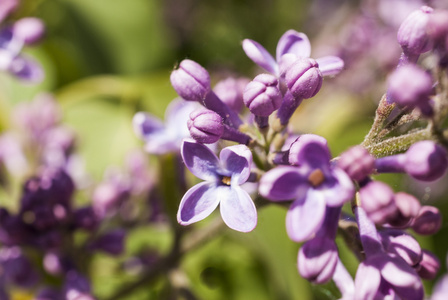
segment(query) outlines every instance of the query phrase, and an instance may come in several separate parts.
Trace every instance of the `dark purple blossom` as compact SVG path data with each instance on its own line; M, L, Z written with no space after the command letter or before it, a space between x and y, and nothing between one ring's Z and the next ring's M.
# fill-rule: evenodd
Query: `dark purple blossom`
M323 224L326 206L337 207L352 199L354 192L354 186L347 174L337 167L330 164L331 156L325 139L317 135L307 134L299 137L291 147L289 155L289 163L294 166L279 166L269 171L261 178L259 191L262 196L274 201L281 201L294 200L287 214L286 225L288 234L291 239L298 242L308 240Z
M181 150L182 157L187 168L196 176L205 181L196 185L189 189L182 199L178 210L177 219L181 225L188 225L199 221L205 218L213 212L218 205L220 205L221 216L226 224L232 229L243 232L248 232L253 230L257 223L257 212L254 204L248 193L239 186L248 180L251 171L252 161L252 153L245 145L237 145L224 148L220 153L219 159L211 150L205 146L190 140L184 140Z

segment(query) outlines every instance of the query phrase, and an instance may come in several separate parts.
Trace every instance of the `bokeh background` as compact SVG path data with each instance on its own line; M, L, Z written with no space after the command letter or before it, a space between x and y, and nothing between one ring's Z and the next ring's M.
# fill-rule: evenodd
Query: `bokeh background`
M86 171L98 182L109 165L121 165L127 152L143 145L132 132L131 119L137 111L148 111L162 118L166 106L176 95L169 82L169 74L178 62L185 58L193 59L208 69L214 82L232 75L252 77L259 71L243 52L241 42L245 38L256 40L273 54L279 37L288 29L305 32L313 43L312 56L339 55L346 60L346 70L337 78L326 79L319 96L306 102L297 112L293 124L296 131L320 134L327 138L335 157L350 146L361 143L372 122L376 105L385 90L384 79L397 61L401 50L395 40L398 23L411 11L421 5L422 1L292 0L228 0L218 1L196 0L26 0L12 18L32 15L41 18L47 26L47 36L40 45L25 51L42 62L46 73L46 81L36 86L25 85L5 74L0 75L0 124L2 131L14 127L10 113L16 104L31 100L40 92L51 91L63 109L63 122L75 130L78 136L78 150L85 161ZM199 249L189 253L180 264L199 299L336 299L337 291L333 284L312 286L298 275L296 262L299 246L287 238L284 222L286 209L277 207L269 207L260 212L257 229L247 235L228 230ZM110 295L117 286L135 279L137 275L122 272L119 267L124 259L97 254L91 274L94 293L101 299ZM417 184L402 176L382 176L396 191L409 190L424 202L441 208L444 216L448 220L447 178L433 185ZM128 253L148 248L166 252L173 238L166 229L148 226L130 233L126 246ZM444 264L448 243L448 229L445 220L442 229L436 236L419 239L423 246L435 252L442 261L441 273L446 271ZM125 299L164 299L167 278L160 279ZM356 271L358 261L346 248L342 240L338 240L342 259L352 274ZM30 299L18 291L16 299ZM1 196L0 203L12 201ZM443 1L432 1L437 5L443 5ZM208 226L206 220L198 226Z

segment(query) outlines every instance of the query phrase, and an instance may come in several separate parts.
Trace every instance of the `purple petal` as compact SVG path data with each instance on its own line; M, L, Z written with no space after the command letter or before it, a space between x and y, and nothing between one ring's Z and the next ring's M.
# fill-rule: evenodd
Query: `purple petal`
M274 201L280 201L289 200L303 196L305 194L309 187L306 177L303 176L298 168L290 166L280 166L271 170L264 174L260 181L259 192L262 196Z
M181 201L177 215L177 219L180 225L188 225L202 220L211 214L215 210L219 203L222 197L218 197L221 190L216 187L214 183L203 182L196 185L189 189L183 197Z
M327 141L322 137L317 135L311 134L302 135L291 145L289 157L289 162L293 165L303 166L309 169L309 171L320 168L324 173L327 173L329 169L329 163L331 156L328 146Z
M23 80L27 81L31 83L37 83L41 82L44 78L44 72L41 65L33 59L19 55L12 62L9 68L9 71L19 78Z
M133 127L135 134L140 138L145 140L148 136L164 129L164 126L162 122L159 118L155 117L150 114L142 112L139 112L134 115L132 122Z
M261 45L259 43L249 39L245 39L242 44L243 48L247 56L253 61L261 67L273 74L278 74L278 67L277 63L269 52Z
M240 185L247 181L251 171L252 159L252 154L250 150L247 146L243 145L235 145L223 149L220 154L220 160L225 169L231 172L231 176L232 180L235 184Z
M319 68L323 76L327 76L336 75L341 72L344 67L344 62L341 58L334 56L327 56L316 59L316 60L319 66Z
M355 189L352 181L345 172L338 168L334 168L332 171L333 178L332 179L333 183L330 187L326 187L324 182L321 189L318 189L322 194L328 206L335 207L340 206L349 201L354 197Z
M325 201L321 194L310 189L304 198L298 199L293 202L287 213L286 220L286 227L288 235L292 241L301 242L307 240L313 236L316 231L320 228L324 220L325 212Z
M219 198L221 199L220 210L222 218L229 228L242 232L250 232L257 226L257 212L254 204L248 193L238 186L229 188L229 187L222 186L218 187L219 193Z
M189 131L187 126L187 122L189 119L190 113L199 108L202 107L198 102L187 101L177 98L170 103L167 108L165 112L165 122L167 130L180 139L186 138L190 137Z
M355 278L355 295L354 300L371 300L375 299L375 296L379 289L381 281L381 275L379 271L375 266L362 262L358 267Z
M423 286L421 281L415 270L406 263L403 259L396 257L392 257L385 255L382 257L383 263L380 271L382 276L392 287L397 294L403 299L415 300L422 299L424 295Z
M214 181L217 177L217 171L219 168L219 162L217 156L208 148L204 145L196 142L193 140L187 139L183 141L181 148L181 154L184 162L187 168L197 177L204 180L210 181Z
M279 40L276 51L276 56L278 63L284 54L290 53L295 55L298 57L310 57L311 51L311 46L308 38L304 33L300 33L294 30L288 30Z

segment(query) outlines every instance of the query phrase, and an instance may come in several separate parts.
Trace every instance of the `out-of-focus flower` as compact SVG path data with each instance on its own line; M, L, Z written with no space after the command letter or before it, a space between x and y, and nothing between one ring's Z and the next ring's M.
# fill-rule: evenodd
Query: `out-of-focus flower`
M145 150L152 154L159 154L157 155L178 151L183 139L190 136L187 124L191 112L200 107L196 102L188 102L178 99L171 102L165 113L165 121L164 123L156 117L148 113L140 112L135 115L133 119L133 123L134 131L140 139L142 139L145 143Z
M287 214L286 225L288 234L291 239L298 242L309 239L323 224L326 206L337 207L352 199L354 192L354 186L347 174L337 167L330 164L331 156L325 139L317 135L307 134L299 137L297 141L292 144L289 155L289 163L294 166L279 166L269 171L261 178L259 191L261 195L273 201L279 201L294 200Z
M248 193L239 186L248 180L251 171L252 159L252 153L246 146L242 145L231 146L223 149L220 154L220 159L204 145L189 140L185 140L182 145L181 152L186 167L196 176L205 181L196 185L189 189L182 199L179 208L177 216L178 222L182 225L188 225L204 219L213 212L218 205L220 206L221 215L226 225L235 230L243 232L248 232L253 230L257 223L257 212L254 204Z
M243 107L243 93L246 86L250 80L246 78L237 78L229 77L220 81L214 86L213 90L218 97L230 108L235 112L239 113Z

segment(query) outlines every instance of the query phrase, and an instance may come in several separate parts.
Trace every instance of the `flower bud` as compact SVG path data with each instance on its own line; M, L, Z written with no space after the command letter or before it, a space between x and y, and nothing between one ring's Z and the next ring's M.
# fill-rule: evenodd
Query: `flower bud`
M442 222L442 217L439 211L436 207L430 206L422 206L418 214L414 219L412 225L412 229L417 233L421 235L431 235L436 233L440 229Z
M417 272L420 277L424 279L431 280L435 278L440 268L440 262L439 260L434 254L427 250L422 250L422 258L418 266Z
M418 242L411 235L405 234L401 234L401 235L389 237L389 240L387 248L387 252L396 254L402 258L408 265L413 266L417 265L421 261L422 257L422 250Z
M22 40L26 44L30 45L39 42L45 34L45 26L41 20L37 18L31 17L26 17L28 18L23 18L14 23L13 30L13 35Z
M176 91L183 99L191 101L202 101L210 90L210 80L209 73L202 66L195 62L191 60L185 59L180 64L178 69L173 70L170 77L171 83L173 87Z
M397 208L395 204L394 198L394 194L392 190L389 186L382 182L376 181L370 181L364 186L360 190L361 207L364 209L367 215L374 223L379 224L383 224L394 218L397 213Z
M288 87L291 92L296 98L307 99L312 97L317 94L321 87L323 79L322 73L319 69L316 61L310 58L299 58L293 63L288 67L285 73L285 80Z
M226 79L219 82L215 85L213 89L215 93L219 98L223 102L231 109L236 112L239 113L243 107L243 93L246 86L250 81L246 78L238 78L238 79L230 77Z
M190 114L190 118L187 123L190 134L197 142L205 144L209 144L217 142L223 134L224 129L223 120L217 113L207 109L199 109L194 111Z
M320 284L327 282L331 279L336 268L338 260L338 254L335 242L327 238L316 237L303 245L299 251L298 258L298 267L300 275L313 283Z
M431 76L421 69L414 65L408 64L399 68L392 73L388 80L388 92L391 100L401 106L407 106L411 108L419 107L423 114L428 115L432 115L432 109L429 103L429 97L432 92L432 80Z
M404 227L409 224L412 219L417 216L419 211L421 207L420 202L413 196L409 194L402 192L398 192L400 193L395 194L395 203L398 209L398 213L393 220L389 220L389 224L395 227Z
M429 18L429 14L432 13L433 9L426 6L422 6L419 10L415 11L408 16L403 22L400 27L398 31L397 37L398 41L402 48L404 52L411 54L418 55L426 52L430 50L432 45L431 41L427 33L427 26Z
M373 173L375 161L373 157L364 147L360 146L355 146L341 154L340 158L337 162L338 167L345 171L351 179L357 181L361 181L371 174Z
M406 157L404 167L405 172L416 179L424 181L433 181L443 176L448 166L447 152L444 148L431 141L423 141L413 144L406 153Z
M253 79L246 87L244 91L243 98L245 104L254 115L267 117L273 112L279 108L283 98L278 87L278 81L276 77L272 75L266 74L260 74Z

